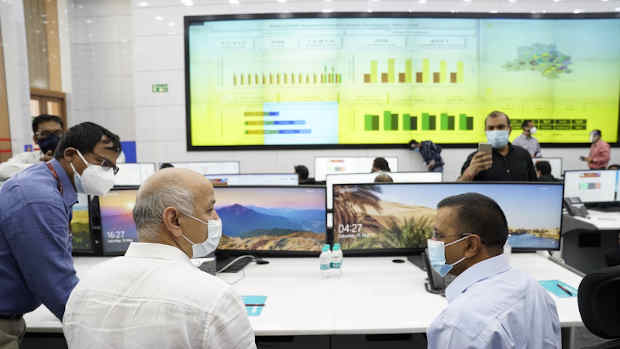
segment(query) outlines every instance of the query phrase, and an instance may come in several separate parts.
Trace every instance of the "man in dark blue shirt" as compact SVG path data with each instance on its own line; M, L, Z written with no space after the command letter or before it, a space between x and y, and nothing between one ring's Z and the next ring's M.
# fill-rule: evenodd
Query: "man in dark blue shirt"
M77 192L95 195L103 195L112 187L114 174L118 171L116 161L121 151L119 137L97 124L86 122L71 128L60 141L53 160L34 165L8 180L0 190L0 344L18 344L26 330L22 315L32 311L43 304L62 322L66 301L78 281L73 265L71 239L69 228L73 206L77 201Z
M432 172L443 172L443 168L444 164L443 160L440 154L441 152L441 147L435 144L431 141L424 141L420 143L414 139L409 142L409 148L414 151L418 151L422 157L426 165L428 170Z

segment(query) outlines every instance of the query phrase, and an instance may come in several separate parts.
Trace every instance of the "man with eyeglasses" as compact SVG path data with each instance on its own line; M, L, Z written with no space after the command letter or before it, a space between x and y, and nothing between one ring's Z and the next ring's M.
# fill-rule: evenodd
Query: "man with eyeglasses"
M511 267L502 251L508 235L508 224L502 209L493 199L477 193L467 193L446 198L439 202L432 239L428 239L428 255L433 269L443 276L449 273L456 277L447 288L445 294L449 304L427 329L428 349L494 348L517 348L542 349L561 348L561 336L559 319L554 301L538 282L526 274Z
M6 180L16 174L33 165L44 161L48 161L52 159L54 151L58 143L64 132L64 126L63 122L58 116L43 114L34 118L32 122L33 138L33 143L38 145L40 149L39 151L24 152L16 155L4 163L0 163L0 181Z
M0 349L17 348L25 331L23 315L44 304L62 322L67 299L78 281L73 264L71 238L69 230L73 206L77 201L77 192L92 195L104 195L111 189L117 172L116 162L121 150L119 137L101 126L87 121L70 128L58 144L54 159L31 166L8 180L0 189Z

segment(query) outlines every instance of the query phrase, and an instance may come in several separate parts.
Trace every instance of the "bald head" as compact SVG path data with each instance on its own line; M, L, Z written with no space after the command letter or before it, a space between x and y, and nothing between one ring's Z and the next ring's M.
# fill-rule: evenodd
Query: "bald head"
M167 168L157 172L145 181L138 192L133 214L140 242L159 242L166 239L171 233L164 223L164 213L169 207L182 214L189 215L195 215L206 207L213 207L214 201L214 193L212 185L207 178L192 170L179 168Z

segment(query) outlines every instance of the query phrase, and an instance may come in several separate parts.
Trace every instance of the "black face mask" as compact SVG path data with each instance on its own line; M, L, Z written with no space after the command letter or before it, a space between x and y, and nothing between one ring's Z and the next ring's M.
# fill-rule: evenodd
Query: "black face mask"
M52 153L54 152L58 144L60 139L57 135L52 133L53 134L51 134L45 138L38 140L38 144L42 152L42 153L46 154L48 151L52 151Z

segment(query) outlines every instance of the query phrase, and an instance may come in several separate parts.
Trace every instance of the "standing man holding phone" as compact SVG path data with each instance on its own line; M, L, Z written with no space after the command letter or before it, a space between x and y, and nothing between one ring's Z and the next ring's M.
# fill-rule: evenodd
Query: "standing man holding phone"
M462 167L461 175L456 181L528 181L532 182L537 181L537 177L531 157L528 151L518 146L510 144L509 137L511 130L509 117L504 113L500 111L493 111L485 118L485 127L487 139L489 144L480 144L478 151L470 154Z

